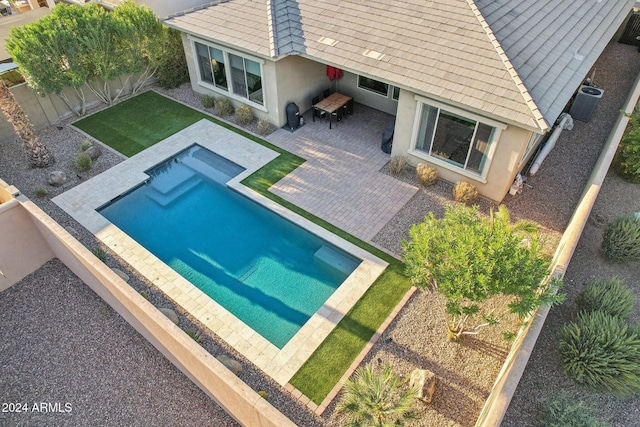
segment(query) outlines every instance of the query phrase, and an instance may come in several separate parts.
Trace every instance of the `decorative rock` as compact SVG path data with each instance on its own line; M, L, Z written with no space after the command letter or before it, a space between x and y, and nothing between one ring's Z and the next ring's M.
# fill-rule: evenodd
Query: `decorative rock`
M129 277L126 273L121 270L117 268L112 268L112 271L117 274L120 278L126 282L128 282L129 278Z
M64 226L65 230L70 234L77 240L79 240L80 236L80 235L76 229L70 226Z
M47 181L48 184L54 186L59 186L63 184L67 181L66 174L62 171L53 171L49 173L49 175Z
M418 399L426 403L431 403L435 391L436 377L434 373L428 370L415 369L411 374L410 379L410 386L418 385L419 392L418 393Z
M224 355L221 355L216 357L220 362L232 372L236 375L238 375L242 370L242 366L239 362L232 358L228 356Z
M172 310L168 308L159 308L159 311L165 315L168 318L175 324L178 325L179 323L179 318L177 314Z
M84 149L84 153L88 155L92 160L96 160L102 153L102 151L100 147L96 145L92 145L85 150Z

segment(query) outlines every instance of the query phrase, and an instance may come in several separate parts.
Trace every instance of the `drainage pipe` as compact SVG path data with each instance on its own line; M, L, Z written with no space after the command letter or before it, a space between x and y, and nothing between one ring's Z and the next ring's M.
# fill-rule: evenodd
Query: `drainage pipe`
M571 130L573 126L572 118L569 114L565 113L561 116L560 122L553 132L544 146L534 161L529 171L529 175L534 175L538 170L542 163L545 159L549 153L554 147L563 129Z

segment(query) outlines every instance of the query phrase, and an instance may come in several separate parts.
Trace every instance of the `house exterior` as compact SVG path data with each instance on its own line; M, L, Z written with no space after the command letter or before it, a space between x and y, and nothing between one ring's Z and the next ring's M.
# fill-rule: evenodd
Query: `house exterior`
M182 32L193 90L200 93L227 97L236 105L250 105L255 115L282 126L287 122L285 106L294 101L303 112L311 107L311 99L332 84L326 76L327 65L340 68L344 76L335 84L340 92L352 96L355 101L397 116L392 155L406 156L413 165L425 162L437 167L440 177L453 182L464 180L476 185L481 195L501 202L514 180L587 77L595 61L631 12L634 0L530 0L380 0L331 2L326 0L227 0L207 4L168 17L162 22Z

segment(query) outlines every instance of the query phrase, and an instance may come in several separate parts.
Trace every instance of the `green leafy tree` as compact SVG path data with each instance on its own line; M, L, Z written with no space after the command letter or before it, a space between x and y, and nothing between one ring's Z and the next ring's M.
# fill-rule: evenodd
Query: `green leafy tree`
M136 92L154 73L161 61L165 36L162 25L149 8L142 6L136 6L131 2L125 2L110 13L95 3L83 6L60 4L48 15L30 24L12 28L6 44L8 52L19 66L29 86L41 95L53 93L58 94L77 115L85 114L86 97L83 90L88 89L104 103L111 104L117 100L131 80L131 76L138 75L137 81L131 84L132 91ZM126 78L123 86L114 90L113 81L120 77ZM73 88L78 99L72 100L64 89ZM74 108L79 103L80 107Z
M189 73L183 46L181 33L174 29L165 26L166 38L167 42L165 45L164 52L162 56L162 62L159 66L158 71L158 84L162 87L166 89L176 88L189 80Z
M625 179L633 183L640 183L640 120L637 112L629 116L630 119L628 127L619 144L613 163L613 167L616 172Z
M406 272L413 284L420 288L433 287L447 298L446 310L448 315L449 338L459 340L464 334L477 334L481 328L496 323L499 319L491 312L483 312L480 303L495 295L510 296L509 310L522 319L540 305L561 302L564 296L554 294L560 284L558 280L544 281L550 272L550 260L542 253L542 242L539 236L537 223L522 220L512 225L507 208L501 206L487 218L479 216L477 207L467 208L461 205L456 208L447 207L443 219L436 219L431 211L423 223L413 225L410 230L411 241L403 241Z
M398 375L393 372L390 365L386 363L380 372L376 372L371 362L358 370L352 379L345 382L343 399L338 403L338 409L343 425L349 427L370 427L403 426L405 422L416 418L416 412L412 410L412 406L416 399L418 391L416 387L409 387L406 380L402 380Z

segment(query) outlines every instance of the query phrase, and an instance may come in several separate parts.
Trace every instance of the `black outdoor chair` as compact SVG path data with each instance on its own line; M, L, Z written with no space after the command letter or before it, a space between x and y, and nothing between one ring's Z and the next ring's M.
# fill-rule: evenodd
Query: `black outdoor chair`
M346 118L347 115L352 115L353 113L353 109L354 103L353 99L350 99L343 107L343 114Z
M331 92L330 93L330 88L323 90L323 98L328 98L330 96Z
M323 118L327 117L326 116L326 112L322 110L315 107L315 103L316 104L320 102L320 98L321 97L317 96L312 99L312 107L313 111L312 118L315 123L315 117Z
M340 121L342 120L343 114L343 110L342 108L338 108L337 110L332 113L332 116L336 118L335 119L336 124Z

